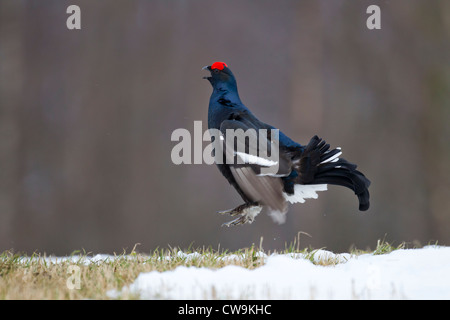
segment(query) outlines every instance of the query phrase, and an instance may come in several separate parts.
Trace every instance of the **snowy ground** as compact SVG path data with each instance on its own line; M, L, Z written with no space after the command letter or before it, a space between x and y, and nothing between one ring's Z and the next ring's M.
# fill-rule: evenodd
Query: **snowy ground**
M429 246L421 249L400 249L384 255L365 254L357 256L346 254L338 255L322 250L315 255L314 259L332 258L341 261L334 266L318 266L300 255L276 254L264 257L265 265L252 270L236 266L228 266L214 270L206 268L187 267L181 266L171 271L141 273L131 285L123 288L121 292L109 292L110 297L118 297L123 293L130 293L144 299L450 299L450 247Z

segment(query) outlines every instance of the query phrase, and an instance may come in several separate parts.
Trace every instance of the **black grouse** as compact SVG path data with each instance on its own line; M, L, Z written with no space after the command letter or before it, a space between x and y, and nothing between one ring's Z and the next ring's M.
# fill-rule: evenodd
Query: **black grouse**
M258 120L240 100L235 76L224 62L216 62L202 69L210 71L210 76L204 78L210 81L213 88L208 111L208 125L210 132L215 129L220 135L211 134L214 147L216 164L223 175L242 197L245 203L233 209L219 212L237 217L224 225L228 226L251 223L264 207L268 207L269 213L276 222L283 224L289 203L302 203L308 198L317 198L317 191L327 191L327 184L344 186L352 190L359 199L359 210L364 211L369 208L369 188L370 182L360 171L356 170L357 166L339 157L342 153L340 148L330 149L330 145L315 135L306 146L300 145L272 126ZM267 148L263 154L263 148ZM277 156L274 161L273 155Z

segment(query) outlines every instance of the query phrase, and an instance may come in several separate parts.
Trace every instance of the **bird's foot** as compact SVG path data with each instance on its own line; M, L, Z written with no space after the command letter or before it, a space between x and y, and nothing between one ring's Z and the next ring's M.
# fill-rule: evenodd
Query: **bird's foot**
M223 214L229 214L232 216L239 216L233 220L226 223L222 224L222 226L228 226L226 227L233 226L248 223L252 223L257 215L261 212L262 206L258 204L247 203L237 207L233 209L222 211L217 212Z

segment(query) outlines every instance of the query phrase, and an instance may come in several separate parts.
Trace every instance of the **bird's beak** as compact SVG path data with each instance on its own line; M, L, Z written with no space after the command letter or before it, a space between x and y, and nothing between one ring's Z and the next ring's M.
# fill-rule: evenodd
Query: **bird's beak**
M204 70L211 71L211 66L205 66L201 69ZM209 80L210 77L204 76L203 79L205 79Z

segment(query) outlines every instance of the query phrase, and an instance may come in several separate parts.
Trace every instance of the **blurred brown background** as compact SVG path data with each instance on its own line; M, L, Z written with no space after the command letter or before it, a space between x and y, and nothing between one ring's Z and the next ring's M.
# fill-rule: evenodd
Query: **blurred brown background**
M374 247L377 239L386 237L388 241L450 244L450 2L442 0L362 1L343 0L325 1L181 1L92 1L38 1L0 0L0 250L37 251L64 255L80 249L96 252L121 252L141 242L139 250L147 252L159 246L213 246L233 250L259 243L262 236L264 249L282 249L302 230L312 237L302 236L301 246L325 247L335 251L348 250L352 244L359 248ZM292 206L284 225L275 225L267 215L259 215L254 224L232 228L220 227L228 218L214 213L241 204L239 196L213 165L172 165L170 154L175 143L169 139L175 128L193 129L193 120L202 120L206 129L207 109L211 88L200 68L217 60L226 62L236 75L242 100L260 119L279 127L295 140L305 144L316 133L335 147L341 145L346 159L356 163L372 181L370 211L358 213L357 199L350 190L332 186L316 200ZM72 3L81 7L81 30L68 30L66 9ZM368 30L366 8L377 3L381 9L381 30Z

